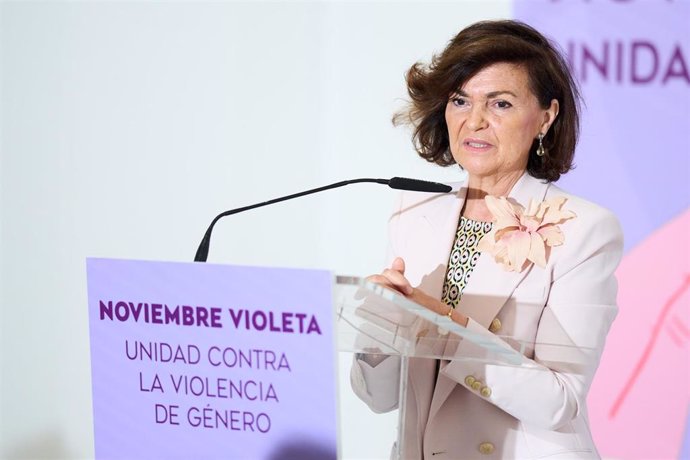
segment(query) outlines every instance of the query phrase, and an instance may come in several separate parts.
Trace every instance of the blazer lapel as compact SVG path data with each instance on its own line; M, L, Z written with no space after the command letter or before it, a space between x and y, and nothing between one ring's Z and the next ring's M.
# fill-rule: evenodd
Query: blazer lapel
M531 266L521 272L509 272L496 262L490 254L482 253L479 258L471 274L470 279L464 291L457 309L483 326L488 329L491 323L518 285L531 270ZM539 201L544 199L549 185L534 178L525 173L512 189L509 196L524 206L528 205L530 198ZM435 415L455 387L456 382L439 372L435 390L429 415L430 419ZM451 252L449 247L446 256ZM448 351L443 355L450 356ZM442 363L442 368L447 363Z
M454 243L461 212L464 206L467 190L464 183L455 195L452 205L440 207L425 216L433 228L435 244L435 252L431 256L432 263L435 268L434 287L433 291L427 291L427 294L440 298L442 294L442 290L448 263L449 256Z
M454 242L460 214L463 207L467 190L463 184L455 194L442 195L420 207L413 219L404 224L414 227L413 231L409 232L410 236L409 244L411 257L415 262L407 274L414 285L432 296L440 298L442 291L450 251ZM412 207L402 212L416 212Z
M487 329L502 307L518 285L531 270L531 266L521 272L510 272L505 270L502 265L498 264L489 253L482 253L479 258L471 274L471 278L464 291L458 307L461 312L470 317ZM525 173L512 189L509 196L525 207L529 204L530 199L540 201L544 199L549 185Z

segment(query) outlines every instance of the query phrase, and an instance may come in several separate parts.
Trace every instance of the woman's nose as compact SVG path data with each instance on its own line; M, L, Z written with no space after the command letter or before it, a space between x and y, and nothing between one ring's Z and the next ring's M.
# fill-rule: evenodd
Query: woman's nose
M480 105L475 105L472 109L469 115L467 122L469 128L474 131L482 129L486 127L487 121L484 107Z

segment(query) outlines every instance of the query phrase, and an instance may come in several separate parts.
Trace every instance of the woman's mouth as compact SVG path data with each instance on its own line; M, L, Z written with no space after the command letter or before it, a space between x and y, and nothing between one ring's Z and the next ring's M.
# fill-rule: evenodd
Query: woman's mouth
M481 140L475 139L464 139L463 145L470 150L479 151L483 151L487 150L492 147L492 144Z

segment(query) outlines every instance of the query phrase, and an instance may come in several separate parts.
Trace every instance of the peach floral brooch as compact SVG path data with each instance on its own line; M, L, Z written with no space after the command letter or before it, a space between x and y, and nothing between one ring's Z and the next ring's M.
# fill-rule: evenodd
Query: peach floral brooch
M577 217L574 212L561 209L568 198L561 196L552 198L537 204L531 199L526 209L518 203L505 197L486 196L485 201L494 218L494 226L491 232L485 235L479 243L478 248L482 252L486 251L493 256L496 262L503 265L506 270L519 272L533 263L541 267L545 267L546 263L548 248L561 245L564 241L564 235L558 225L568 220Z

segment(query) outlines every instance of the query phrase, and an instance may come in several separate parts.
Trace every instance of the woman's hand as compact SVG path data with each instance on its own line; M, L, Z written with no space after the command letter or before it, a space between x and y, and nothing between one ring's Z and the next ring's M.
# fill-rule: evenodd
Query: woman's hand
M413 287L404 275L405 269L405 264L402 258L398 257L393 260L390 268L386 269L380 274L367 277L367 280L394 290L400 293L410 300L440 315L450 317L452 321L463 326L467 326L468 321L468 317L459 312L437 299L430 296L423 291Z

